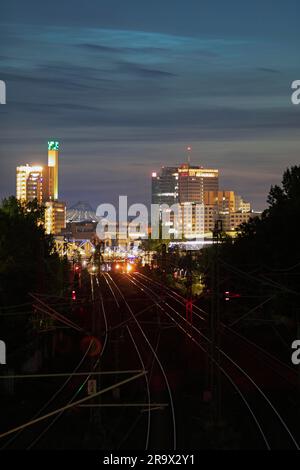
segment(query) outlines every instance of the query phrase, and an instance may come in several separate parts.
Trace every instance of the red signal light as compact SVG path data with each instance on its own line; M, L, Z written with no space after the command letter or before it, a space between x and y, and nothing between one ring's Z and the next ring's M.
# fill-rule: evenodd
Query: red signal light
M241 294L232 292L230 291L226 291L224 292L225 298L226 299L224 300L229 301L230 299L239 298L241 297Z

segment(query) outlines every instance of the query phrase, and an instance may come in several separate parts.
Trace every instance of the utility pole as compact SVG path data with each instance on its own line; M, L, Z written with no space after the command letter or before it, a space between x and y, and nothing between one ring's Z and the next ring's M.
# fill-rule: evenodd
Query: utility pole
M211 348L210 352L211 356L210 381L210 387L212 395L213 407L213 419L216 425L220 423L221 415L221 383L220 368L218 367L220 364L220 279L219 256L219 243L221 239L223 228L222 220L218 219L215 223L213 234L213 249L212 272L212 296L211 303L210 326Z
M188 251L186 256L187 260L187 267L186 296L186 319L191 325L192 323L193 308L192 289L193 285L192 264L192 256L190 251Z
M165 243L163 243L161 249L161 260L162 278L162 283L165 287L166 284L167 278L167 248ZM162 292L163 294L163 289Z
M161 262L162 278L162 282L160 290L160 296L162 300L165 296L164 287L167 283L167 247L165 243L163 243L161 247ZM161 324L161 313L158 306L156 307L157 311L157 316L158 326L160 330Z

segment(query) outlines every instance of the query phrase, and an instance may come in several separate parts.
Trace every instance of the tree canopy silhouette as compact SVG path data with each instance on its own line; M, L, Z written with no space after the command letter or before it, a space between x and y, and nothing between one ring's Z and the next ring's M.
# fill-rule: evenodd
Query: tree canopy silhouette
M0 305L16 304L25 300L29 291L53 292L59 287L62 264L54 248L54 240L52 236L46 234L43 224L44 216L44 208L35 201L26 203L18 201L14 196L3 200L0 206Z
M274 296L274 300L266 305L270 312L282 315L288 315L296 312L299 307L300 259L300 250L298 230L298 222L300 218L300 166L293 166L284 172L281 185L275 185L271 187L267 200L268 208L258 217L253 218L240 226L238 236L234 239L226 238L219 248L219 258L222 286L224 290L236 292L242 295L244 299L249 298ZM212 277L211 261L214 255L214 246L204 251L202 258L202 269L206 274L206 286L210 290Z

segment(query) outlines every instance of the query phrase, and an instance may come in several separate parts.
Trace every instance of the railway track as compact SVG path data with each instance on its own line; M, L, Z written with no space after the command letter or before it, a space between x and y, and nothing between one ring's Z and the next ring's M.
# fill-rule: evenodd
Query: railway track
M225 336L231 348L225 344L226 350L219 348L220 364L215 364L222 374L231 384L242 399L255 422L266 448L270 449L285 448L299 450L299 446L294 435L286 421L258 382L252 370L250 375L243 361L243 354L251 348L251 353L261 360L260 368L269 371L269 364L272 363L272 373L285 382L287 378L293 381L291 371L278 361L260 348L256 349L252 342L247 341L243 342L243 337L236 335L228 329L223 328L223 344ZM195 315L192 326L185 318L184 299L178 294L167 288L163 288L166 295L164 300L157 292L158 288L160 293L162 287L158 282L139 274L127 275L128 280L151 299L155 299L162 313L172 320L176 325L190 341L197 345L206 355L210 354L210 337L203 333L208 314L199 308ZM233 355L233 348L230 339L231 335L239 339L245 346L238 360ZM265 356L268 362L261 361ZM177 308L179 303L182 309ZM170 302L171 297L174 304Z

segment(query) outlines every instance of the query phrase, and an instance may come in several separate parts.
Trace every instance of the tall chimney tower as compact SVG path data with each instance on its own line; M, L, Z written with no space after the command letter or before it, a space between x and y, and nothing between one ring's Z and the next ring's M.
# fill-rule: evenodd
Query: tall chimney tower
M49 179L49 200L58 200L58 163L59 145L59 141L48 141L48 157Z

